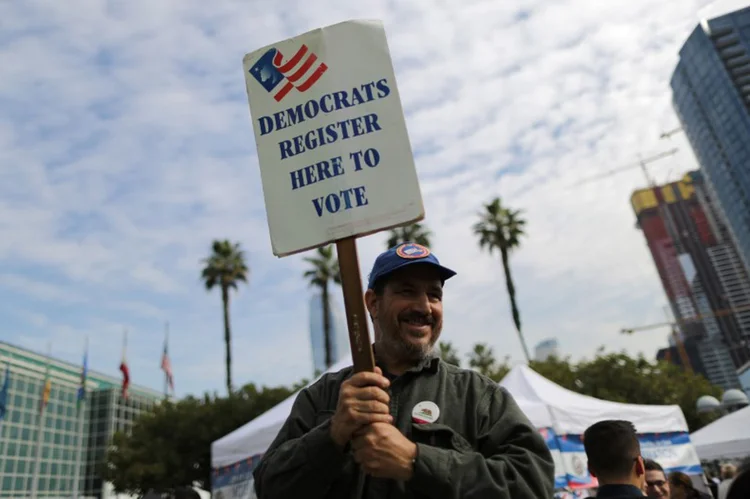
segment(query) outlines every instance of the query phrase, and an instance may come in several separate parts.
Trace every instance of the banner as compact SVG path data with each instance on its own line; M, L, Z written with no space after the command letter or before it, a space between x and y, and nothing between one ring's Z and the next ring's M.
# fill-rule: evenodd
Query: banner
M562 489L568 486L568 476L567 476L562 458L560 447L557 440L558 438L556 434L552 428L542 428L538 430L544 439L547 446L551 452L555 468L555 489Z
M252 473L254 469L260 461L260 454L241 461L232 465L212 470L212 499L257 499L254 486L254 479Z
M684 473L694 475L703 473L699 459L687 432L675 432L671 433L649 434L639 434L638 438L641 446L641 455L656 461L662 466L667 474L674 471L680 471ZM558 438L562 459L563 466L566 473L569 486L574 488L598 486L596 479L589 474L587 460L581 435L563 435Z
M597 487L599 482L588 472L587 461L581 435L557 435L552 428L542 428L538 430L551 452L555 467L555 488L559 490L566 489L570 490ZM667 472L678 471L691 475L703 474L698 456L686 431L660 434L644 434L638 435L641 446L641 456L657 461ZM256 499L252 472L259 462L261 453L253 457L219 469L214 469L212 476L212 497L219 499Z

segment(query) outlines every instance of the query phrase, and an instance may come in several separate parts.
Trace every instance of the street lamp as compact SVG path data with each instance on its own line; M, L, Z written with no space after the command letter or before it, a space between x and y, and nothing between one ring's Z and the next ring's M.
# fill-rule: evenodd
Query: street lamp
M724 392L721 402L713 396L708 395L704 395L698 398L696 405L697 412L702 414L717 411L723 414L728 414L750 405L748 398L741 390L735 389L729 389Z

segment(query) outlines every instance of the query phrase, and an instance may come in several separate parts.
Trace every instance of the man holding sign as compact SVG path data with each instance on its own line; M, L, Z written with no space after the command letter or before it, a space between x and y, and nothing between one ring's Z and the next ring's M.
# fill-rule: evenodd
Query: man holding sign
M367 475L363 498L383 498L539 499L553 497L554 465L549 449L508 392L483 375L447 364L432 352L441 333L443 312L443 284L456 273L441 265L428 248L410 242L388 250L375 260L364 299L375 330L376 371L354 373L351 368L326 375L298 395L290 415L254 473L257 494L260 499L327 499L350 498L357 485L357 464Z
M424 212L416 171L383 27L377 21L350 21L306 33L247 54L243 61L273 251L280 258L336 241L354 366L325 376L299 393L290 415L254 473L257 494L261 499L502 498L535 499L552 497L554 465L548 448L508 393L484 376L447 365L432 353L441 331L443 284L456 273L442 266L428 248L412 243L393 248L377 258L371 273L364 301L354 238L423 219ZM371 347L367 325L368 313L375 329L375 353Z

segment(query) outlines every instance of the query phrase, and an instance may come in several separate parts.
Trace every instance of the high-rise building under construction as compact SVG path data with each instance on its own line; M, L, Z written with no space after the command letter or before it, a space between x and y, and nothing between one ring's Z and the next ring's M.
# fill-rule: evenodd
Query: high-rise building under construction
M691 172L678 182L636 191L631 198L631 203L653 258L692 369L705 375L711 382L727 389L741 387L736 371L750 360L750 280L746 269L740 260L736 246L729 234L701 173Z

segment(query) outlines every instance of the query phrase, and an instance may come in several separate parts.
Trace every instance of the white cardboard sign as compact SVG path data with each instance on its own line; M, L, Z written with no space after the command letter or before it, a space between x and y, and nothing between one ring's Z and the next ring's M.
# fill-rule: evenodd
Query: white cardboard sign
M423 219L424 210L414 162L385 33L381 22L356 20L318 29L268 46L246 55L242 61L256 142L273 253L278 256L285 256L323 245L341 238L364 235Z

